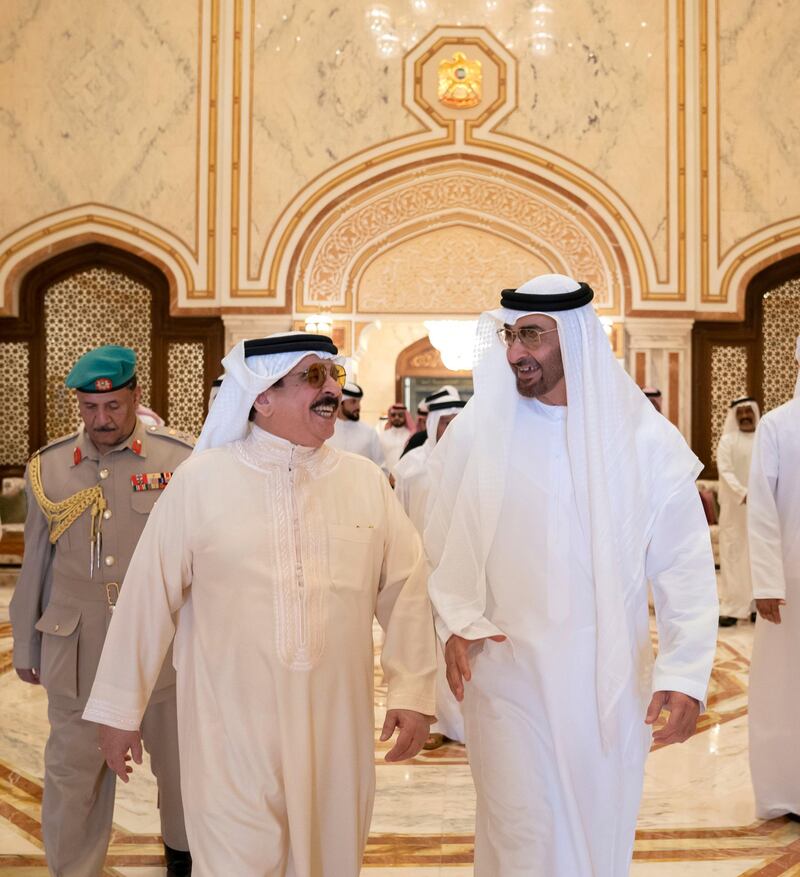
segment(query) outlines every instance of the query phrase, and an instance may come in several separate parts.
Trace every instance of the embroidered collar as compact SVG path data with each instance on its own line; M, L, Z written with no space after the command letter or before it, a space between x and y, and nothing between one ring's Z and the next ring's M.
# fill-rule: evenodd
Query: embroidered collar
M291 467L304 469L310 474L316 476L327 473L335 463L336 454L324 445L319 448L312 448L294 444L252 424L249 433L245 438L232 443L234 453L246 465L261 470L277 467L287 470Z

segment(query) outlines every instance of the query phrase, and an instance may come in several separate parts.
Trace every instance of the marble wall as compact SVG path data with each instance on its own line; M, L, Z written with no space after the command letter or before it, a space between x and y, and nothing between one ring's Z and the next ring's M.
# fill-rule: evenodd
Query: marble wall
M800 32L800 6L787 0L696 0L396 0L326 5L314 0L181 0L99 4L85 0L8 0L0 5L0 139L5 171L0 191L0 276L4 313L15 312L19 274L70 236L104 237L143 254L173 274L174 308L298 310L290 266L318 218L379 186L382 179L412 167L419 173L442 155L503 165L573 201L572 211L593 218L608 252L606 269L629 277L616 314L642 316L652 309L684 317L741 312L744 289L752 271L800 247L800 227L794 207L800 194L792 160L800 145L792 57ZM505 103L486 126L432 120L418 109L416 50L433 32L482 39L501 60Z
M719 246L721 255L759 230L797 214L800 203L800 176L797 172L800 159L800 107L797 84L798 70L797 47L800 42L800 16L797 5L789 0L756 3L751 0L718 0L715 41L718 47L717 62L711 72L716 78L719 127L718 136Z
M741 319L747 285L756 271L800 249L799 184L794 169L800 144L793 52L800 36L800 5L790 0L382 0L325 4L315 0L140 0L116 4L77 0L7 0L0 4L0 147L4 161L0 195L0 315L17 314L21 277L51 254L94 239L132 250L166 271L175 314L204 311L231 321L230 337L247 332L251 315L288 324L321 307L355 328L389 311L416 327L424 317L476 311L495 286L504 286L503 265L518 273L545 265L586 272L569 248L591 254L600 312L618 325L628 320L653 320L622 333L645 368L670 374L676 418L685 426L692 365L682 339L693 319ZM460 115L435 100L436 64L459 46L483 59L488 106ZM460 164L444 203L429 185L448 162ZM390 386L389 346L380 347L380 387ZM468 180L493 195L480 204L469 193ZM538 227L513 220L521 202ZM663 345L646 351L640 343L661 333ZM660 326L663 320L685 321L673 332Z
M147 0L119 3L98 3L93 0L5 0L0 6L0 153L3 157L3 181L0 185L0 239L28 223L73 206L90 203L103 204L158 223L194 249L198 232L199 118L200 0L173 0L169 4Z

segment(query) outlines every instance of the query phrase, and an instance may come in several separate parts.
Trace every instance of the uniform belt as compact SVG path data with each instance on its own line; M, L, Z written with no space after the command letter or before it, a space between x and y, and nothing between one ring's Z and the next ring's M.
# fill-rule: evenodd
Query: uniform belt
M115 605L119 595L121 583L115 582L102 583L85 579L81 579L62 576L55 573L54 578L51 599L59 594L66 594L73 598L87 602L99 602L106 603L111 609Z

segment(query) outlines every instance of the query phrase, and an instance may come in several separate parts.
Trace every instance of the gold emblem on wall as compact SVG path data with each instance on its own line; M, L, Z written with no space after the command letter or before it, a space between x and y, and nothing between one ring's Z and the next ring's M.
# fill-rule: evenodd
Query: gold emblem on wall
M461 109L467 109L479 105L482 99L482 66L479 60L469 60L463 52L457 51L450 60L444 59L439 63L438 72L438 97L440 102L446 106Z

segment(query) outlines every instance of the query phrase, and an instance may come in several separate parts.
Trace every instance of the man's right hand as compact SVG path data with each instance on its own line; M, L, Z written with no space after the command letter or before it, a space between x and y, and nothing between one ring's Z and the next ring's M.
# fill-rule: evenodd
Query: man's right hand
M445 649L446 676L450 688L457 701L462 702L464 695L464 681L471 681L471 672L469 664L468 651L469 646L474 643L482 642L488 639L497 642L502 642L506 640L506 635L497 635L470 640L454 634L448 639Z
M22 681L30 684L39 685L41 681L38 668L15 668L18 676Z
M99 729L99 748L102 752L108 766L122 781L127 783L129 779L128 774L132 773L132 767L127 763L132 759L138 765L142 765L142 742L140 732L124 730L100 724Z
M767 621L777 624L781 624L780 606L785 604L785 600L776 598L766 598L764 599L756 599L756 607L760 616Z

